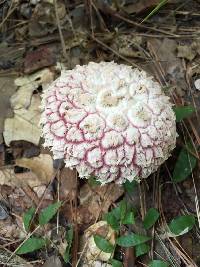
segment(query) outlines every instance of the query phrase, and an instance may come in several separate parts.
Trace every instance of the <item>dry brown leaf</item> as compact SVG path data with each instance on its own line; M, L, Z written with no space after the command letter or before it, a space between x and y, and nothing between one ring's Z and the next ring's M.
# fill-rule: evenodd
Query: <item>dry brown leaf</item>
M192 45L179 45L177 48L178 53L177 56L177 57L182 58L184 58L190 61L194 59L197 54L197 52Z
M37 157L29 158L25 158L17 159L16 161L16 165L26 168L30 169L37 177L40 183L39 185L44 184L46 184L50 182L54 176L53 163L53 161L51 156L47 154L41 154ZM37 185L34 186L38 186L38 183Z
M109 183L111 184L95 186L93 187L87 184L84 185L80 190L80 204L83 206L87 206L89 211L96 217L100 212L104 212L103 213L107 212L111 204L115 202L119 197L123 195L124 191L122 187L113 183Z
M39 186L42 183L35 173L31 172L15 173L13 169L2 169L4 170L0 170L0 185L5 185L13 187L22 187L25 185L29 185L31 188Z
M15 114L13 118L7 118L5 121L3 134L6 145L10 145L11 141L24 140L32 143L38 146L41 134L41 130L39 126L40 114L41 112L39 107L41 102L40 97L37 95L33 95L31 101L31 103L28 109L22 108L14 110Z
M104 221L98 221L100 222L94 224L87 229L84 234L81 241L82 241L84 247L85 244L86 249L84 255L84 264L87 264L87 266L94 266L90 264L95 260L98 260L107 262L110 258L111 257L111 253L106 253L100 250L96 245L94 241L93 235L97 234L103 237L109 241L110 243L114 245L115 241L115 231Z
M19 186L19 182L17 180L17 176L14 172L14 169L12 169L6 168L8 169L4 169L0 170L0 185L14 186L18 184Z
M27 109L30 106L31 102L31 98L34 90L35 90L40 86L44 87L46 86L53 81L54 77L53 73L49 68L45 68L30 75L26 75L18 78L15 80L15 84L19 87L18 91L11 97L11 104L14 109L18 109L23 108Z
M187 84L185 78L185 71L182 62L180 58L177 58L177 44L175 40L170 39L166 38L162 41L154 38L149 38L148 42L147 43L149 50L158 62L159 61L161 67L166 80L174 86L176 86L177 92L177 93L182 94L182 90L186 90L187 88ZM152 69L155 69L155 66L153 64Z
M14 114L14 118L8 118L5 120L3 136L4 136L5 143L9 146L11 141L24 140L32 143L38 145L41 135L41 131L39 125L40 116L41 112L40 108L41 100L39 95L33 95L33 91L39 87L40 85L44 87L48 85L48 83L52 82L54 77L53 73L47 68L30 75L26 75L15 80L15 85L20 86L17 92L11 97L10 101L13 108Z

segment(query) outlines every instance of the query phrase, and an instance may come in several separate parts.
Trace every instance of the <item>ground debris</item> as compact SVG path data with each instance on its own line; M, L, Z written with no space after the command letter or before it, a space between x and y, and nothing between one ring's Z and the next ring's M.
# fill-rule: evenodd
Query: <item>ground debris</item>
M111 255L111 253L106 253L100 250L96 245L94 241L94 235L99 235L105 238L113 245L114 245L115 241L115 233L113 229L104 221L99 221L99 222L92 225L87 229L82 237L81 241L84 247L83 246L84 252L83 261L85 265L90 266L94 266L92 265L94 261L94 260L98 260L106 262L110 259Z
M38 145L40 140L41 132L39 125L41 111L40 107L41 101L39 94L33 94L33 92L39 88L40 85L44 87L53 80L54 74L48 69L44 69L31 75L21 77L16 79L15 84L20 87L17 92L13 95L10 100L14 113L14 118L7 118L5 121L3 134L6 145L10 145L11 141L24 140L32 143Z
M124 193L123 188L115 184L109 184L102 186L91 186L87 183L81 187L80 192L80 205L78 208L78 223L84 227L84 230L87 225L93 221L94 222L96 218L97 219L103 214L107 212L110 206Z
M22 258L16 255L12 255L14 256L10 259L10 258L12 254L13 253L9 251L4 249L0 248L0 263L3 267L4 263L6 266L19 267L32 267L34 266L30 263L26 261Z

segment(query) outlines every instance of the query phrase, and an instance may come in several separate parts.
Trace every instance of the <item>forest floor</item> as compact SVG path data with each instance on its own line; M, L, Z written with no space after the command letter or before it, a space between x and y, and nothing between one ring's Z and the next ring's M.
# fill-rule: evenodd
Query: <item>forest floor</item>
M126 267L143 266L200 266L200 215L199 206L200 184L200 118L200 0L171 0L167 1L149 0L117 0L113 1L95 0L74 0L70 1L62 0L0 0L0 7L0 221L0 266L43 266L47 267L76 266L122 266ZM93 180L79 180L75 171L65 168L62 160L53 160L51 152L42 146L41 131L39 127L41 96L41 92L58 76L63 68L72 69L78 64L83 65L91 61L112 61L142 68L155 77L169 96L176 107L180 117L177 123L177 145L171 156L158 171L138 185L132 184L125 187L112 184L101 186ZM131 196L128 200L131 214L134 213L134 223L128 227L120 228L120 234L133 232L139 236L150 236L151 240L140 246L121 247L117 246L114 255L102 252L115 258L117 262L105 263L106 255L100 256L94 249L91 232L103 235L117 235L103 220L105 214L123 206L123 199L131 189ZM175 221L178 233L170 233L166 227ZM150 227L145 227L144 219L149 220ZM192 147L188 153L188 143ZM164 4L159 9L159 2ZM150 214L148 219L145 214Z

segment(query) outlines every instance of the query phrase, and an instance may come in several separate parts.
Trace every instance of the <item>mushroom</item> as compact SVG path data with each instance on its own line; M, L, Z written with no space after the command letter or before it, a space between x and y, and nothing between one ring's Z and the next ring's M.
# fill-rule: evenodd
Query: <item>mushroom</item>
M170 152L174 149L176 141L176 126L175 115L168 97L163 93L160 85L150 76L144 71L121 64L117 64L113 62L103 62L97 63L91 62L87 65L77 66L72 70L66 70L62 71L61 76L52 83L43 93L42 105L43 109L41 120L42 130L42 134L45 140L44 146L50 147L53 153L55 159L64 158L66 167L72 168L76 168L81 178L87 178L93 175L103 184L113 181L118 184L123 184L126 180L133 181L148 177L151 173L155 172L162 163L170 156Z

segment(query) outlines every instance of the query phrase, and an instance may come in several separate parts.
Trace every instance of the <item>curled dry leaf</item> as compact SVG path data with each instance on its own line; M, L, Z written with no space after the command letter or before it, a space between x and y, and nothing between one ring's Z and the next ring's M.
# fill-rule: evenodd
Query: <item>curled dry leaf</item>
M25 158L17 159L16 161L16 165L26 168L30 169L37 177L37 178L40 182L40 184L46 184L50 182L52 180L54 172L53 167L53 161L50 155L46 154L41 154L37 157L29 158Z
M54 74L48 69L43 69L43 70L31 75L27 75L16 79L15 84L20 87L17 92L11 97L11 105L13 108L14 113L14 117L5 119L3 136L4 136L5 143L9 146L11 141L22 140L28 141L36 145L38 145L40 139L41 131L39 126L40 112L41 114L40 107L41 102L39 94L33 95L33 91L37 89L39 86L43 86L43 87L53 80Z
M82 238L83 244L86 245L84 256L84 264L87 264L87 266L90 266L90 263L94 261L94 260L107 261L111 258L111 253L106 253L100 250L95 244L93 236L95 235L99 235L108 240L113 246L115 242L115 233L113 229L104 221L98 221L100 222L94 224L88 228Z
M37 157L16 159L16 165L26 168L30 169L30 172L16 173L15 174L14 169L6 169L0 170L0 185L7 185L12 187L14 186L19 187L24 185L29 185L31 188L39 186L46 184L50 182L53 176L54 171L53 170L53 161L50 155L46 154L41 154Z
M44 69L39 71L33 74L20 77L15 80L15 85L19 87L18 91L11 97L11 104L14 109L24 108L28 108L30 106L31 102L31 98L34 90L35 90L40 86L44 87L48 85L49 83L53 81L54 77L54 74L47 68Z

